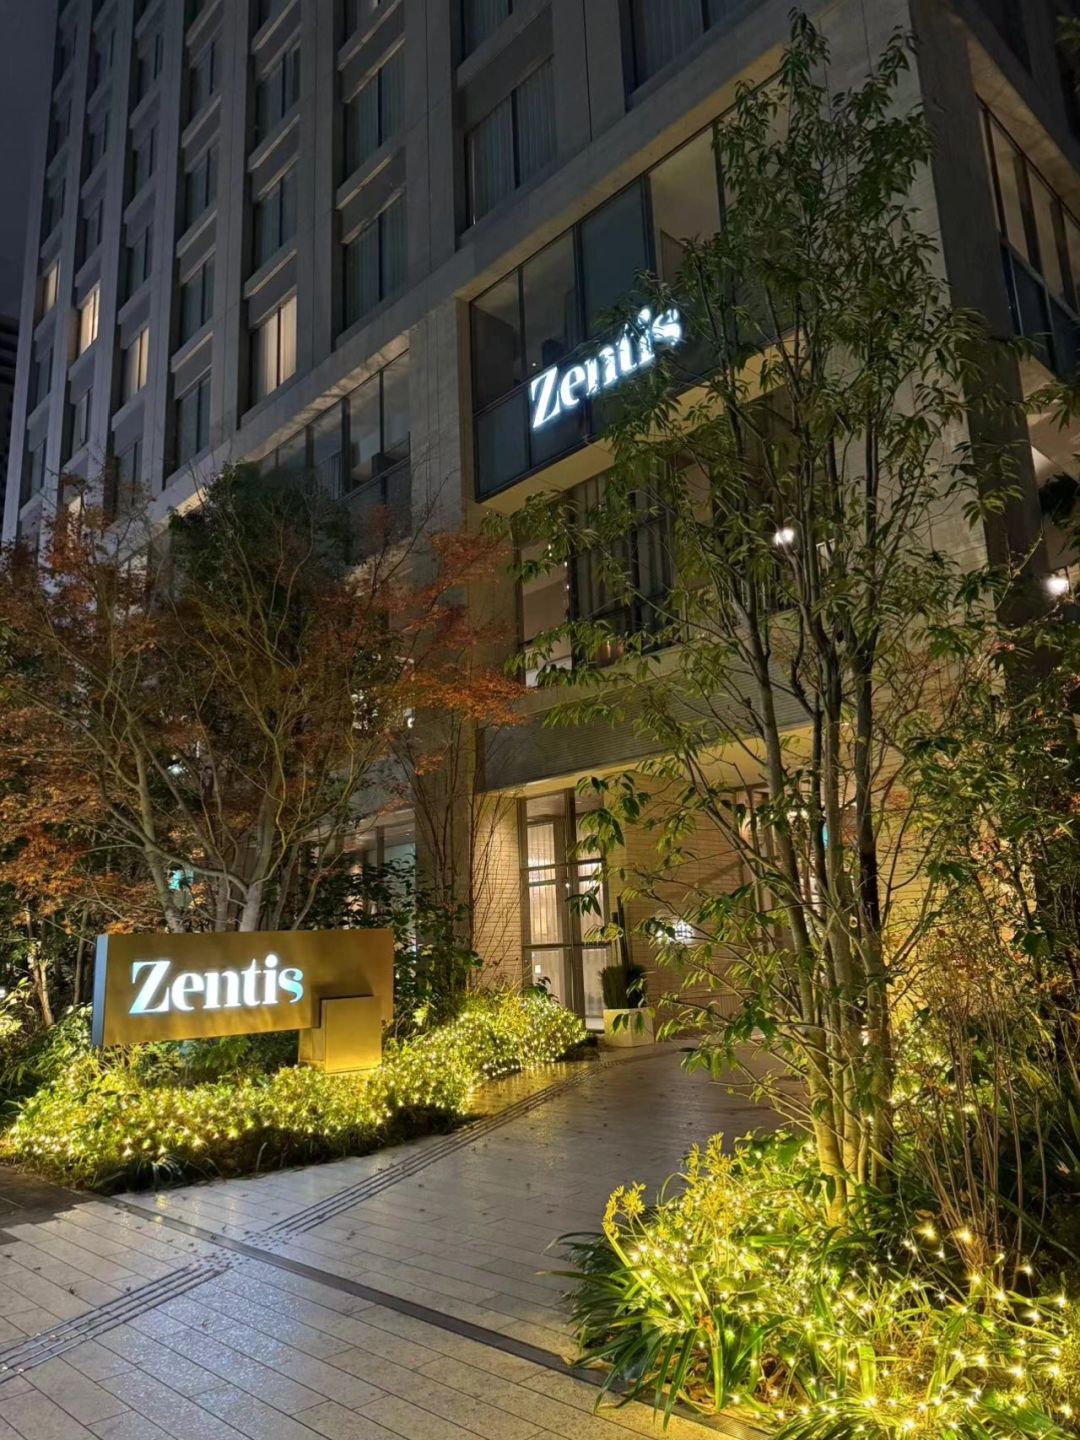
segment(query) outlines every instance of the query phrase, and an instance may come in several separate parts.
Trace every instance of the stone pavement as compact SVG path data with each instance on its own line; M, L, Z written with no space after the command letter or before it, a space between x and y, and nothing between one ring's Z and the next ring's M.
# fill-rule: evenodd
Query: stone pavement
M0 1381L0 1440L313 1440L447 1440L480 1436L484 1440L620 1440L660 1430L644 1406L594 1411L595 1388L567 1371L572 1348L560 1302L558 1236L597 1228L608 1193L618 1184L640 1179L652 1187L676 1169L687 1147L720 1129L732 1137L770 1120L703 1076L686 1074L678 1050L657 1048L599 1064L563 1066L487 1088L482 1099L489 1116L458 1132L329 1165L107 1200L43 1191L0 1216L0 1360L10 1378ZM677 1440L703 1434L693 1421L676 1420L666 1433Z

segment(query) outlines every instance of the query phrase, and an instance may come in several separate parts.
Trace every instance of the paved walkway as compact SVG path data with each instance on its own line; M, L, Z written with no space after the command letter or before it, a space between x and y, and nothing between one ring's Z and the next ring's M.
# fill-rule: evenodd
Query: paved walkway
M733 1137L767 1120L702 1075L686 1075L678 1052L666 1049L593 1066L565 1066L489 1089L483 1099L491 1115L462 1131L335 1164L143 1195L70 1203L62 1191L49 1210L0 1214L0 1358L13 1378L0 1382L0 1440L240 1440L447 1440L478 1436L485 1440L623 1440L659 1429L643 1406L593 1413L595 1389L565 1371L572 1348L559 1302L564 1282L546 1272L561 1265L551 1243L566 1232L596 1229L610 1189L632 1179L655 1185L674 1170L689 1145L721 1129ZM667 1432L675 1440L702 1435L700 1426L677 1420Z

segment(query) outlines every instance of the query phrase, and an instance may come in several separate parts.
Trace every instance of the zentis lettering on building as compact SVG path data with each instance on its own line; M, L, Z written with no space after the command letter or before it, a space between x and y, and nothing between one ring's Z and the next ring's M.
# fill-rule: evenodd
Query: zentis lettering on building
M628 327L616 341L600 348L596 353L580 362L563 367L553 366L534 377L530 384L531 424L532 431L539 431L567 412L575 410L588 398L594 397L617 386L624 378L647 369L654 364L658 347L679 345L685 336L680 311L672 309L655 318L649 308L639 311L636 328Z

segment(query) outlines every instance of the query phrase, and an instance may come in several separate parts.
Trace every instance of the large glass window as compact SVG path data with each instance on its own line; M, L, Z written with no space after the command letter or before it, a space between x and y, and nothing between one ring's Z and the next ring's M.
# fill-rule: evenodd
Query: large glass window
M42 227L44 236L49 235L59 222L63 213L65 197L65 177L62 171L57 171L49 176L46 182L44 198Z
M631 9L636 77L639 84L664 67L704 31L706 20L704 0L665 0L658 5L655 0L632 0Z
M127 247L125 259L125 293L128 298L149 278L152 266L152 228L148 223L144 228Z
M638 367L634 339L627 339L632 364L603 359L619 336L613 329L614 317L632 306L643 274L654 273L675 284L690 239L709 240L722 224L721 182L715 148L715 126L711 126L481 295L471 305L472 372L478 495L483 499L573 449L603 430L606 421L604 392ZM589 364L614 367L615 375L582 395ZM730 0L730 12L718 3L707 7L712 20L742 9L747 0ZM570 383L570 401L561 403L561 381Z
M296 298L294 294L280 306L253 332L253 400L257 401L269 394L293 375L296 369Z
M144 326L124 352L123 379L123 398L125 402L134 397L146 384L148 375L149 341L149 328Z
M217 40L212 38L191 62L188 80L188 115L191 119L202 110L216 92L217 86Z
M1071 376L1080 360L1080 224L1014 141L987 111L985 115L986 153L999 229L1003 240L1003 257L1014 328L1036 343L1047 366L1063 376Z
M77 343L77 352L80 356L95 342L98 336L100 301L100 287L95 285L79 308L79 319Z
M345 106L345 174L350 174L362 165L401 128L404 110L404 47L399 47Z
M294 165L256 203L254 209L254 265L256 270L296 235L298 171Z
M656 263L661 277L670 283L675 282L684 262L685 245L688 240L708 240L720 230L721 220L717 162L712 131L708 130L689 142L652 171L650 178L650 193Z
M256 84L255 101L255 140L257 144L268 135L300 98L300 45L295 45L282 55L268 73Z
M586 219L581 226L582 285L587 330L591 335L610 327L609 312L629 302L640 274L650 268L650 257L645 224L645 190L640 184L629 188Z
M43 315L49 312L57 303L59 290L59 260L54 260L45 272L41 281L41 295L40 314Z
M344 246L345 290L345 327L352 325L403 285L406 277L406 219L405 196L401 195Z
M86 137L85 174L89 175L103 159L107 151L109 131L109 112L106 110L89 123Z
M189 278L181 285L180 306L180 343L184 343L194 335L209 321L213 310L214 264L212 256Z
M409 353L405 353L351 393L347 401L349 442L348 446L350 489L364 484L408 459L410 448Z
M463 53L467 56L494 32L513 11L513 0L463 0L462 14L463 24Z
M86 389L73 404L71 413L70 452L73 454L88 443L90 431L90 421L93 389Z
M215 144L208 148L184 175L184 224L190 226L216 201L217 171L217 148Z
M554 159L557 145L552 64L550 59L536 69L499 105L466 136L471 221L475 223L516 189L527 183Z
M209 446L210 372L206 372L191 388L178 398L176 419L177 441L177 464L182 464L191 459Z
M603 998L599 972L615 960L609 943L596 941L593 934L607 922L607 895L597 859L589 857L588 835L582 823L589 803L571 791L523 800L526 843L522 879L528 966L532 983L543 985L560 1003L582 1016L590 1028L603 1028ZM574 897L590 895L591 907L573 903Z
M24 505L42 491L44 484L45 464L45 440L43 437L37 444L27 447L24 456L20 490L20 505Z

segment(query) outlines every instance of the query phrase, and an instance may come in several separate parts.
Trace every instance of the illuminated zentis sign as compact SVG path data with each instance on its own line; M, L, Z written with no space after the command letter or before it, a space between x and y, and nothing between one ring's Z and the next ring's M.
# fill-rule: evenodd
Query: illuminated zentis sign
M270 952L261 966L257 959L243 970L230 970L198 972L186 971L173 977L175 966L171 959L141 960L132 964L132 980L139 985L128 1014L135 1015L165 1014L172 1010L182 1011L251 1008L275 1005L283 994L290 997L288 1003L296 1005L304 996L304 974L296 967L279 968L279 958Z
M393 936L386 930L347 930L332 932L297 932L102 936L98 940L93 1015L94 1044L122 1044L287 1030L311 1030L321 1024L322 1001L347 997L377 997L384 1022L392 1018Z
M553 366L534 377L530 384L531 426L533 431L541 430L566 412L575 410L588 398L596 397L618 385L624 378L647 369L654 363L658 347L679 345L685 337L680 311L673 309L655 317L647 307L638 313L636 328L628 327L617 340L602 347L589 357L563 367Z

